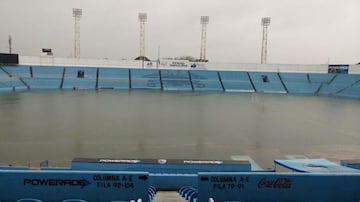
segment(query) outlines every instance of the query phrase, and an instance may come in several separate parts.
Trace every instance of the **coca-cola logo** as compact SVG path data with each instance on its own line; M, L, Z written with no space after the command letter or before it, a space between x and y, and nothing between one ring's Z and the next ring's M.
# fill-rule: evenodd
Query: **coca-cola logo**
M266 188L283 189L287 189L291 188L291 179L287 178L283 178L271 179L272 180L266 179L265 177L260 180L259 180L258 184L258 188Z

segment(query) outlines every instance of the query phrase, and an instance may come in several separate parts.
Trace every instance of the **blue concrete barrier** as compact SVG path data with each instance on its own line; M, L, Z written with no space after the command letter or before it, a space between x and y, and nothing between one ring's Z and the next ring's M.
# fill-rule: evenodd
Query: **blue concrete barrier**
M9 74L4 71L0 65L0 79L4 78L8 78L9 76Z
M278 73L281 78L289 94L315 94L319 88L321 84L319 83L311 83L310 78L307 73Z
M11 88L11 90L13 86L11 82L15 79L13 78L12 78L7 75L6 74L1 72L1 69L0 72L0 88Z
M65 76L64 74L62 89L75 89L73 90L82 89L95 89L96 85L96 76L97 68L85 67L66 67L65 70Z
M208 202L210 198L216 201L246 201L250 202L273 201L334 201L360 201L360 195L359 189L360 185L360 174L352 174L334 173L330 174L310 173L244 173L239 172L235 173L199 173L198 180L198 198L197 202Z
M14 91L12 87L11 88L7 87L0 87L0 92L10 92Z
M223 88L220 80L219 79L218 72L214 71L198 70L191 70L193 71L189 71L193 86L194 90L197 91L223 91Z
M340 75L333 81L334 85L340 86L343 88L336 92L336 96L346 97L353 98L360 98L360 75ZM350 84L348 85L341 85L344 84Z
M60 87L61 82L61 78L54 78L48 77L50 78L42 77L38 78L32 77L34 78L23 78L23 81L28 85L31 90L45 90L50 89L48 90L55 89L59 89Z
M128 89L130 88L129 77L129 69L115 68L99 68L98 87L100 89Z
M337 74L331 74L315 73L309 73L309 79L311 83L321 83L319 84L326 83L330 83L336 75Z
M39 78L56 78L60 79L62 78L63 70L64 72L64 67L56 66L30 66L31 69L30 69L32 73L32 77Z
M253 85L251 83L248 73L243 71L219 71L219 74L222 81L223 86L226 92L255 92Z
M360 75L352 75L338 74L328 83L324 83L321 88L318 94L323 95L335 95L340 93L344 90L360 81Z
M132 89L161 89L160 79L159 72L158 70L148 69L130 69L130 74L131 82L130 80L131 88Z
M359 99L360 97L360 82L356 82L355 84L347 87L343 90L337 93L336 92L336 96L352 98Z
M21 91L28 90L28 86L25 85L23 81L22 82L20 78L12 77L2 77L4 78L0 78L0 91Z
M80 90L91 89L95 89L96 85L96 80L91 78L83 79L69 78L65 78L64 81L63 86L60 88L65 89Z
M12 66L2 66L2 69L13 77L29 77L30 75L30 66L20 65L16 65Z
M19 91L23 91L28 89L28 85L27 87L18 75L26 75L26 67L22 66L0 66L0 91L2 92Z
M64 67L52 66L30 66L30 76L28 75L23 75L21 78L24 83L30 88L28 89L34 90L59 89L60 87L63 71Z
M189 73L187 70L160 70L161 78L163 89L164 90L168 90L187 91L191 91L194 89L193 88Z
M90 202L111 201L121 200L126 201L142 199L142 201L149 201L148 191L149 187L148 173L144 172L118 172L96 171L55 171L17 170L0 170L0 191L1 189L0 201L29 201L32 199L49 202L61 201L69 199L76 199Z
M287 93L277 73L271 72L249 72L249 74L255 88L256 92L263 93Z

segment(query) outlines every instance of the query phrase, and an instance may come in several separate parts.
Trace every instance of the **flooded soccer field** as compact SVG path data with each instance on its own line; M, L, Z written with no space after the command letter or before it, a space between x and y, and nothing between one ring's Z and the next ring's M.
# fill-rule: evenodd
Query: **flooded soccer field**
M360 106L359 100L329 97L297 96L270 94L240 93L215 93L143 91L139 90L127 91L106 90L102 91L42 91L1 93L0 98L0 164L23 164L45 160L61 165L69 162L75 157L148 158L207 159L230 159L232 155L248 155L265 168L273 166L273 160L289 154L296 154L335 160L360 158L360 126L359 122Z

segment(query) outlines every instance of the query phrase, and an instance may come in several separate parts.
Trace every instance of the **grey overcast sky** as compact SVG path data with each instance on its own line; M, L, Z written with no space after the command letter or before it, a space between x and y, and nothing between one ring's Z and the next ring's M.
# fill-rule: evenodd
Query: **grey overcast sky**
M268 38L268 63L322 64L327 62L352 64L360 62L360 0L0 0L0 52L8 52L8 36L12 35L13 45L13 51L23 55L39 56L42 48L52 48L54 53L58 57L72 57L74 44L74 19L72 15L72 8L83 8L83 16L80 22L81 26L81 58L106 58L113 59L134 58L139 55L139 31L138 12L146 12L148 16L146 27L146 55L152 59L157 59L160 46L160 57L174 57L187 55L199 57L201 32L200 16L208 15L210 19L207 29L207 58L214 62L260 63L262 30L260 21L263 16L271 16Z

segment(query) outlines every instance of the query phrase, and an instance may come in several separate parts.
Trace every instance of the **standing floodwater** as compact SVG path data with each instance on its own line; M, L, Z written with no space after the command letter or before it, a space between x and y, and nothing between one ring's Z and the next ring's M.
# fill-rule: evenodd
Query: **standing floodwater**
M281 158L287 154L298 154L335 160L353 158L360 158L360 126L359 122L360 106L359 100L339 99L334 98L242 93L210 93L142 91L114 91L69 91L4 93L0 95L0 163L4 164L48 160L55 162L68 162L74 157L151 158L214 159L229 159L231 155L249 155L265 167L271 167L273 158Z

